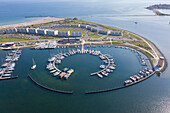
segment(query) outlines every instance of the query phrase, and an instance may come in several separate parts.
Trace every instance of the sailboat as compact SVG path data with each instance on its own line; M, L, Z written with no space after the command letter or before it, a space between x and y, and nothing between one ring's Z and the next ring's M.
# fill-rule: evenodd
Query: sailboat
M34 59L32 57L33 66L31 68L33 71L36 67L36 65Z

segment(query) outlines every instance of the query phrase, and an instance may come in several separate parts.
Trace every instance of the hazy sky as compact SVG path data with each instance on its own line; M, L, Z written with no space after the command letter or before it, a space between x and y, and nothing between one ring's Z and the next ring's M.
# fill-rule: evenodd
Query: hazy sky
M170 0L140 0L142 1L136 0L0 0L0 1L11 2L19 1L26 2L61 2L65 1L80 2L107 2L122 3L137 3L142 2L140 3L144 2L148 2L147 3L151 2L158 3L170 3Z

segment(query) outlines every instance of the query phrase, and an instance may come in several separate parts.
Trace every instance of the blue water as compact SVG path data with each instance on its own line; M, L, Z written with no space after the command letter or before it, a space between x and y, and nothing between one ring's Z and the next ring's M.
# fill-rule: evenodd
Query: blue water
M100 89L92 85L90 88L87 83L91 84L87 78L89 74L82 76L79 74L72 77L66 86L69 86L69 82L74 86L66 87L69 90L73 88L76 92L75 95L70 96L59 94L57 94L43 90L29 81L26 74L29 73L33 74L35 79L41 82L43 78L49 78L44 82L52 80L48 85L52 85L54 81L53 78L48 77L48 72L29 72L28 66L29 68L31 65L31 56L34 55L36 60L41 63L35 53L42 54L48 54L47 56L41 56L43 60L42 65L46 60L49 52L35 51L31 51L28 49L24 49L23 55L18 63L18 71L14 73L19 75L19 78L15 80L5 81L0 81L0 91L4 93L0 93L1 100L0 101L0 108L3 113L34 112L38 113L39 112L67 112L80 113L78 112L91 113L136 113L140 112L143 113L169 113L170 109L170 70L169 68L159 77L155 75L143 82L131 87L124 89L111 92L94 95L84 95L82 91L86 88L91 89L95 88ZM108 25L117 27L134 32L150 40L156 44L164 54L168 61L168 64L170 61L170 49L169 45L170 41L170 24L169 26L170 17L156 16L150 11L144 9L144 7L157 3L169 3L169 1L140 1L135 0L125 1L124 0L118 1L111 1L113 0L105 1L98 0L91 2L75 2L74 0L70 2L30 2L26 3L20 2L0 2L0 24L2 25L21 22L30 20L23 18L26 16L46 16L69 17L75 17ZM134 72L128 69L122 71L122 74L112 76L111 75L113 82L118 75L117 79L121 81L129 75L121 75L125 72L130 74ZM124 53L127 58L133 58L133 64L137 61L136 57L129 53L127 57ZM107 49L116 58L121 52L117 51L115 54L112 50ZM77 62L81 62L86 68L86 64L82 61L79 61L76 56L72 58ZM109 86L112 81L107 81L100 87ZM69 65L70 59L65 59L64 63ZM114 86L120 85L120 82L115 81ZM79 79L82 83L73 81ZM77 88L79 83L82 89ZM101 61L95 59L97 64ZM133 24L136 20L139 24ZM79 56L83 59L87 59L83 56ZM23 69L25 63L27 66ZM136 65L134 69L138 70ZM85 72L82 67L81 71ZM77 67L75 63L73 67ZM93 67L93 69L97 69L97 67ZM43 67L39 70L44 70ZM89 69L87 73L91 72ZM87 80L85 82L81 79ZM92 62L92 66L95 66ZM1 56L5 53L0 54Z

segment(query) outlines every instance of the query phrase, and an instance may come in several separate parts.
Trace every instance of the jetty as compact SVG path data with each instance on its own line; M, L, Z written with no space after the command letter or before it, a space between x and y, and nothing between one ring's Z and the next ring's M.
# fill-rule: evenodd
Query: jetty
M54 69L58 71L58 72L62 72L62 71L58 69L55 65L57 59L56 57L53 63L53 65Z
M9 62L8 63L5 69L4 68L0 77L0 80L5 80L5 78L7 79L12 78L13 78L13 77L4 77L3 76L11 63L14 59L16 55L19 50L19 47L15 52L13 56ZM16 78L18 77L14 77L14 78Z
M104 69L97 72L91 73L91 77L93 75L96 75L104 71L109 68L110 64L110 62L109 58L105 55L101 54L102 55L108 60L108 64Z
M145 80L150 77L156 73L156 71L154 71L154 72L144 78L132 83L125 86L123 86L115 88L108 89L95 91L88 91L84 93L86 94L93 94L107 92L112 91L120 89L126 88L130 86L134 85Z
M3 77L1 78L0 76L0 80L4 80L15 79L19 77L17 76L13 76L15 77Z
M37 85L42 88L50 91L55 92L66 94L73 94L73 92L65 91L58 90L47 87L43 85L42 85L36 81L29 75L28 76L30 79L32 81Z

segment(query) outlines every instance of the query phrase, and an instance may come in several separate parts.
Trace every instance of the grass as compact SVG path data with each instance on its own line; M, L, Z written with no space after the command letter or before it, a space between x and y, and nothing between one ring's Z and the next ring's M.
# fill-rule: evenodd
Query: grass
M9 38L4 38L0 39L0 43L9 42L20 42L27 41L31 41L33 39L28 39L16 37L11 37Z
M96 23L83 20L74 20L73 24L74 23L86 23L95 24L107 29L109 29L115 31L122 31L122 30L114 27L108 26L101 24Z
M32 25L29 27L35 27L44 25L48 25L57 24L70 23L71 19L67 19L63 20L57 21L45 23Z
M147 50L151 50L151 49L145 42L141 41L127 41L128 43L133 44L137 46L141 47Z
M38 40L46 40L55 39L57 38L51 38L47 37L43 37Z
M55 30L62 31L71 31L69 32L76 31L81 31L81 29L71 28L63 28L59 29L55 29Z
M101 38L103 36L95 33L87 33L89 37L96 38Z

